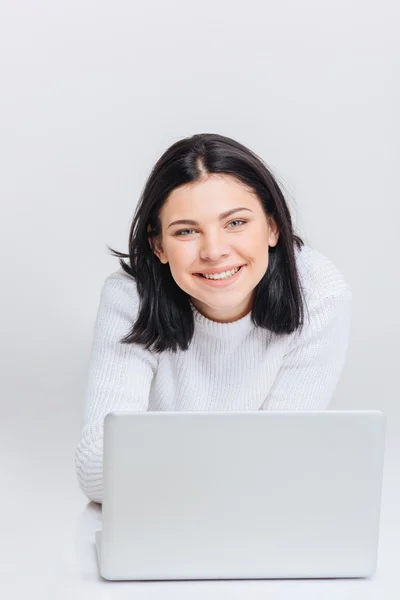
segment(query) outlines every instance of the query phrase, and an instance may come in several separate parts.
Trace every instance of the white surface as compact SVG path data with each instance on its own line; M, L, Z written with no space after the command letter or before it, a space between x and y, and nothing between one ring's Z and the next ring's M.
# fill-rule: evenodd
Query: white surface
M78 437L79 421L73 410L57 415L35 416L35 402L32 402L24 417L18 417L16 409L12 415L0 420L1 491L0 596L9 599L33 598L43 600L84 600L108 598L167 599L182 600L202 598L283 600L295 597L299 600L335 600L339 597L350 600L397 600L400 583L398 571L400 528L399 516L400 494L398 461L400 453L399 437L400 420L392 414L388 420L386 454L383 485L380 539L377 571L372 580L300 580L161 582L109 582L102 580L98 571L95 547L95 532L101 528L101 510L98 504L89 503L78 489L73 466L74 445Z
M386 417L382 412L362 411L264 412L260 411L206 412L123 412L106 415L104 429L104 487L101 573L107 580L133 580L332 577L369 577L375 572Z

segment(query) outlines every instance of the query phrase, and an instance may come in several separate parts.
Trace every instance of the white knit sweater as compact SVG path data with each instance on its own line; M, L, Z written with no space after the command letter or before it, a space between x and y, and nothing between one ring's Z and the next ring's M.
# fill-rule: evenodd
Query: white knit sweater
M89 366L82 435L75 453L76 472L81 489L88 498L96 502L102 502L103 421L106 414L115 410L154 411L316 410L327 409L344 366L350 328L351 290L336 267L325 256L305 245L296 254L296 260L308 307L305 311L305 325L301 333L278 335L252 325L250 314L232 323L218 323L205 318L192 306L195 322L194 336L188 350L156 354L136 344L119 344L119 340L131 329L139 301L135 281L121 269L109 275L103 284L95 325Z

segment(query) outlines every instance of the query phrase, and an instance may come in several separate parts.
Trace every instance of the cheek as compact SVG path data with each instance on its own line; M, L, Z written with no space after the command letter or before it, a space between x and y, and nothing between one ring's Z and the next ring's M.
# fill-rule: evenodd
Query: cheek
M243 256L248 256L252 261L257 262L265 262L268 258L268 244L266 240L265 235L259 235L255 234L242 241L244 242L240 244L240 251Z
M197 249L195 244L189 243L185 243L175 247L170 246L168 255L171 271L175 278L179 278L185 275L188 271L191 272L192 265L196 264L198 260L197 257Z
M257 251L260 255L261 256L268 256L269 242L268 244L269 238L268 231L263 229L263 230L259 231L255 236L254 234L253 243L256 248L257 246Z
M269 259L269 253L268 244L264 241L253 245L251 249L251 254L253 262L253 266L258 276L264 274L268 267Z
M175 265L184 267L185 265L190 264L191 259L195 254L194 245L189 243L185 243L180 245L180 247L174 248L170 253L170 261L174 263Z

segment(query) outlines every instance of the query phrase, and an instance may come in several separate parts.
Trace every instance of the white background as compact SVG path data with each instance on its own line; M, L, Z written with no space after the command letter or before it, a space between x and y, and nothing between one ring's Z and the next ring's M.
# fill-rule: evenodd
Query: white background
M347 362L331 408L378 408L387 412L389 433L398 431L399 404L398 375L400 321L399 316L399 167L400 43L398 33L399 9L396 0L369 1L363 0L310 0L166 2L4 0L0 4L0 138L1 384L1 462L4 490L2 496L4 523L10 539L3 585L17 575L9 557L31 547L24 539L25 526L40 537L43 551L34 553L39 564L44 551L53 555L59 536L56 527L43 536L35 533L53 516L57 521L56 503L68 497L76 511L69 513L68 532L76 526L76 516L85 505L73 473L73 454L80 432L91 339L102 283L109 273L119 268L118 260L109 255L106 244L126 253L129 229L136 203L151 168L164 150L180 138L200 132L213 132L233 137L260 154L283 186L299 231L305 240L336 263L353 289L353 322ZM9 518L11 508L20 512L19 529Z

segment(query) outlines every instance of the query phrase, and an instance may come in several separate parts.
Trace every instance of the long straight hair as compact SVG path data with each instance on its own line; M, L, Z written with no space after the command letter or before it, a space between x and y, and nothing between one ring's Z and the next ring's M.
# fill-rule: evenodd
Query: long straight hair
M278 334L291 333L303 326L304 312L304 301L295 259L295 245L299 248L304 244L300 237L294 233L291 216L281 189L270 171L260 157L243 145L233 139L217 134L202 133L182 139L168 148L158 160L151 172L141 194L132 222L129 235L129 254L121 253L107 246L111 253L118 258L122 269L135 279L140 300L137 317L130 332L122 339L121 343L137 343L154 352L185 350L189 347L194 331L194 320L189 295L178 286L173 278L168 264L162 264L155 254L149 241L161 235L160 211L172 191L182 185L201 180L208 174L226 174L234 177L255 193L262 205L267 217L275 220L279 231L278 244L269 248L269 263L264 275L254 290L251 318L255 326L264 328ZM125 263L124 258L129 258L129 264Z

